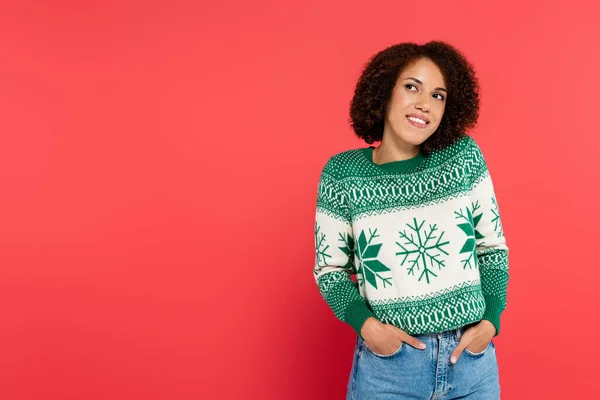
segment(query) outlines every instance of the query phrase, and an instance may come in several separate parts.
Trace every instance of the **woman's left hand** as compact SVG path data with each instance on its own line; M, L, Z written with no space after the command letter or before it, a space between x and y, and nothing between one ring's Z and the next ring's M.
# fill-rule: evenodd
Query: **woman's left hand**
M462 334L458 345L451 355L451 361L454 365L462 353L464 349L468 347L469 351L476 353L482 352L490 343L496 332L494 325L489 320L482 320L476 325L469 328Z

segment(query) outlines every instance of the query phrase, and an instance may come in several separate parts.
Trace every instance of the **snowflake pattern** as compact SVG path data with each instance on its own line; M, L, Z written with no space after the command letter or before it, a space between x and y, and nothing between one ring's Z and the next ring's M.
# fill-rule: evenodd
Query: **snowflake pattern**
M348 233L345 235L341 233L338 233L339 237L338 241L343 242L344 246L339 248L348 258L347 262L342 268L346 269L352 273L356 273L356 272L352 258L352 255L354 251L354 240L352 236Z
M320 226L315 222L315 241L316 255L315 274L320 266L326 265L327 258L331 258L331 255L328 254L327 251L330 246L325 244L326 235L320 231Z
M463 264L463 269L469 268L470 269L478 267L477 251L476 246L476 240L485 237L477 230L477 226L482 217L483 213L476 214L480 207L479 202L471 203L471 208L467 207L465 208L466 212L464 214L462 209L454 212L457 219L466 221L457 225L467 236L466 240L460 251L460 254L467 253L468 257L462 260Z
M436 266L440 271L445 265L445 261L439 258L441 254L450 255L442 248L450 243L449 241L442 242L444 233L443 231L439 236L434 235L438 229L437 224L429 225L428 229L423 229L425 219L419 224L416 218L413 218L414 225L406 224L413 232L406 233L406 230L399 232L400 237L406 241L403 243L395 242L403 250L395 254L404 256L400 265L403 266L411 256L413 258L408 261L410 266L407 269L408 274L414 276L415 270L422 271L418 279L419 283L424 277L429 285L431 277L437 277L437 274L432 270Z
M364 230L360 233L356 248L355 249L355 260L358 260L357 276L357 280L360 286L363 286L365 280L376 289L378 288L378 284L377 277L383 284L383 288L387 287L387 285L392 286L391 277L384 277L382 273L392 271L377 259L382 244L371 244L372 240L378 237L376 228L373 232L369 228L369 240L367 241Z
M492 197L493 208L491 210L492 214L493 212L494 217L491 221L495 224L494 226L494 230L497 234L497 237L502 237L504 233L503 232L502 223L500 217L498 205L495 197Z

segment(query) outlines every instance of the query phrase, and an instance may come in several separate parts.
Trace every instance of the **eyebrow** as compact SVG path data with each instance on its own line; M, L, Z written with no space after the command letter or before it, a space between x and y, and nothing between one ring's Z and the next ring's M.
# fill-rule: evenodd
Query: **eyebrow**
M419 80L415 78L410 77L405 79L406 80L412 79L413 80L419 84L422 85L423 83ZM438 87L433 90L443 91L447 93L447 90L443 88L439 87Z

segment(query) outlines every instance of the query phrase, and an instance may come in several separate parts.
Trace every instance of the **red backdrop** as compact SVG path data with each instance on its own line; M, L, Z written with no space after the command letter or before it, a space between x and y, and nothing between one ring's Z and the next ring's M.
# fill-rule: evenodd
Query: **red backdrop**
M503 399L584 399L593 387L600 351L597 342L600 264L596 252L599 235L597 129L600 63L596 49L600 8L596 2L461 2L431 1L426 3L329 1L275 2L216 1L15 1L0 2L0 399L343 399L355 335L349 326L337 321L320 296L312 276L316 187L321 168L332 153L366 145L354 137L347 121L349 104L360 70L369 57L386 46L403 41L445 40L459 47L474 64L482 82L481 122L473 134L485 153L494 179L511 254L508 306L497 343Z

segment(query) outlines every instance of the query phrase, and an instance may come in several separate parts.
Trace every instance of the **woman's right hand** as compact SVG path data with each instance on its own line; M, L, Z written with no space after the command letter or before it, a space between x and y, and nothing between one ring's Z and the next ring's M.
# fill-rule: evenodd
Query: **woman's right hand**
M367 346L375 353L383 355L388 355L392 354L398 350L403 342L412 346L418 349L425 349L425 344L417 339L409 335L405 332L394 325L382 323L374 317L371 317L366 320L361 329L361 335Z

